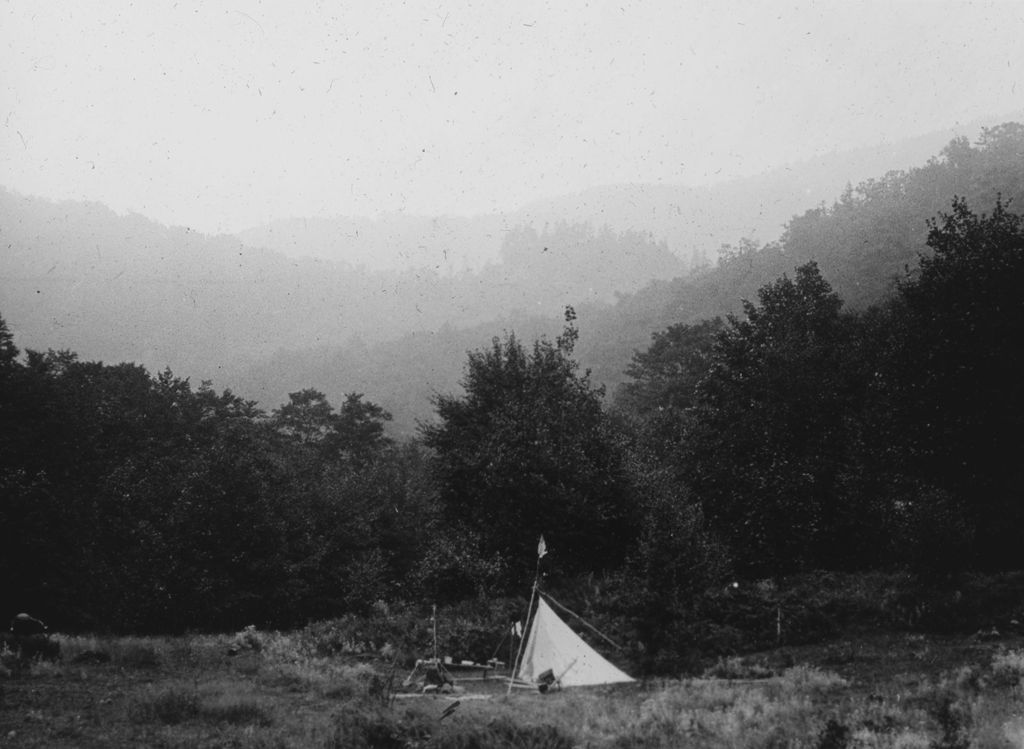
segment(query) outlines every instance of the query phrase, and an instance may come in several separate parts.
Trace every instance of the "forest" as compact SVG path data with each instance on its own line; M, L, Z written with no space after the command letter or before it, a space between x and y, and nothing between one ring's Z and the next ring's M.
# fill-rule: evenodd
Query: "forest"
M508 331L463 357L461 390L434 395L432 415L411 438L388 435L389 411L354 390L335 403L314 387L298 390L273 409L167 371L153 373L138 364L83 361L70 350L18 350L7 318L0 325L0 615L30 611L61 631L152 633L295 627L339 617L473 605L504 617L528 596L542 533L551 552L543 560L544 583L596 618L628 633L632 656L649 672L679 665L679 642L716 621L728 585L794 586L806 576L906 574L916 589L963 585L964 575L1017 571L1024 539L1021 457L1024 452L1024 222L1024 127L1013 123L985 130L976 144L957 139L926 166L852 186L835 202L793 218L778 243L742 244L697 278L657 284L618 302L622 327L647 323L650 339L609 392L580 361L578 348L589 324L585 307L566 309L561 334L528 340ZM702 316L697 292L735 298L727 314Z

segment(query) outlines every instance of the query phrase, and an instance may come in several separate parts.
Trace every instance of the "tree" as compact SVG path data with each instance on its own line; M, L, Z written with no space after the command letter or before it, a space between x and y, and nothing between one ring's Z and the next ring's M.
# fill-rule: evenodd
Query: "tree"
M725 325L720 318L691 325L679 323L652 335L652 343L646 351L635 353L626 373L633 381L622 384L616 396L616 411L630 419L637 420L650 445L664 458L671 460L684 439L690 411L694 407L697 386L709 371L714 341Z
M822 277L814 262L798 267L794 281L785 276L758 290L759 305L744 301L744 318L729 316L726 328L717 336L708 373L698 386L692 424L685 443L683 472L706 516L723 538L730 540L738 562L750 571L777 575L810 564L836 565L841 549L842 508L837 505L837 480L845 468L849 403L856 394L855 383L850 381L844 349L851 338L851 321L840 314L841 301Z
M928 497L942 497L943 513L975 530L975 560L989 566L1015 565L1024 536L1024 507L1018 499L1024 476L1019 459L1024 449L1024 361L1019 342L1024 339L1024 222L998 199L991 215L975 215L962 198L952 203L952 211L929 223L928 245L933 254L921 256L919 270L906 276L898 285L899 296L893 306L888 355L876 383L875 394L880 400L880 427L886 434L890 469L904 475L918 487L915 514L927 512Z
M336 455L341 454L358 463L364 463L374 455L393 444L392 440L386 436L384 426L392 417L390 413L377 404L363 400L362 393L347 393L344 402L330 422L330 430L325 439L325 446L328 452Z
M5 379L9 374L18 364L18 357L20 352L14 343L13 336L5 320L0 315L0 377Z
M303 444L310 445L322 443L332 429L334 413L333 408L323 393L311 387L289 394L289 402L273 411L273 422L282 433L293 437Z
M707 529L702 512L687 490L665 466L638 451L630 454L630 470L641 512L637 543L627 562L623 576L630 605L635 614L637 632L652 667L660 660L670 660L686 643L687 637L681 636L680 627L694 619L695 603L708 588L720 582L729 568L728 556L723 546Z
M631 536L632 517L617 441L601 408L602 391L590 384L588 373L580 373L572 354L578 335L573 310L567 308L565 329L554 343L542 338L528 351L513 334L492 341L491 348L469 353L463 384L464 396L440 395L434 400L440 422L422 426L424 443L436 452L434 471L447 524L460 530L460 537L476 544L475 557L506 564L497 583L509 589L520 589L533 568L537 538L544 534L562 572L573 572L609 569L621 561Z

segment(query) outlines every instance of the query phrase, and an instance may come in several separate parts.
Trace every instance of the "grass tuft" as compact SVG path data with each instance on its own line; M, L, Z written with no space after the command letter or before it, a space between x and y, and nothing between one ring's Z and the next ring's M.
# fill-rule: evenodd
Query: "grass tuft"
M781 677L782 681L797 690L808 692L831 690L847 686L847 681L835 673L821 670L805 665L798 665L785 670Z
M241 697L221 696L208 701L204 700L199 704L197 716L206 722L215 724L224 723L234 725L251 725L263 727L271 725L274 721L262 701L256 699Z
M765 666L739 657L735 657L721 658L712 666L704 671L703 678L731 679L765 679L774 675L773 671Z
M484 725L462 725L452 726L450 730L441 732L427 745L434 749L519 749L523 748L536 749L573 749L577 744L574 737L554 725L533 725L516 722L506 717L502 717Z
M200 714L200 702L198 694L193 690L183 688L179 686L173 686L153 690L132 700L129 706L129 715L135 723L158 723L166 725L177 725L195 718Z
M1006 687L1014 687L1019 685L1024 677L1024 650L1011 650L997 655L993 657L991 680L994 685Z
M360 705L348 703L344 705L335 717L333 733L325 745L325 749L404 749L410 746L429 746L432 726L426 717L408 711L400 715L379 705Z

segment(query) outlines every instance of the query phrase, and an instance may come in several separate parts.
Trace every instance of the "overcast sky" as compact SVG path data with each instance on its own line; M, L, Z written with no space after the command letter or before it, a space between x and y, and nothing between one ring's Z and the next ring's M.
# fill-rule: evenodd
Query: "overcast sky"
M514 208L529 200L616 182L704 183L762 171L821 153L892 141L1024 107L1024 2L841 2L533 2L413 2L337 1L148 2L9 0L0 7L0 184L27 194L102 201L113 208L208 232L232 231L282 216L373 215L383 211L466 214Z

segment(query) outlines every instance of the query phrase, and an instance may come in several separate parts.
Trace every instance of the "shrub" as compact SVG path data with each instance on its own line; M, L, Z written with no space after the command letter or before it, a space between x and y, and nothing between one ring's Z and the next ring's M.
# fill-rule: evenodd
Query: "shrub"
M818 738L817 749L846 749L850 742L851 732L849 728L836 720L835 718L830 718Z
M997 686L1014 687L1021 683L1024 672L1024 651L1009 651L998 654L993 658L991 679L993 684Z
M433 629L430 612L419 608L405 608L396 605L389 607L375 607L366 617L350 614L331 620L310 624L296 635L298 652L307 656L325 657L363 654L390 655L395 662L410 668L416 659L431 655L433 648ZM468 601L437 610L438 653L460 659L486 660L492 656L512 617L522 615L527 603L518 599L490 599Z

